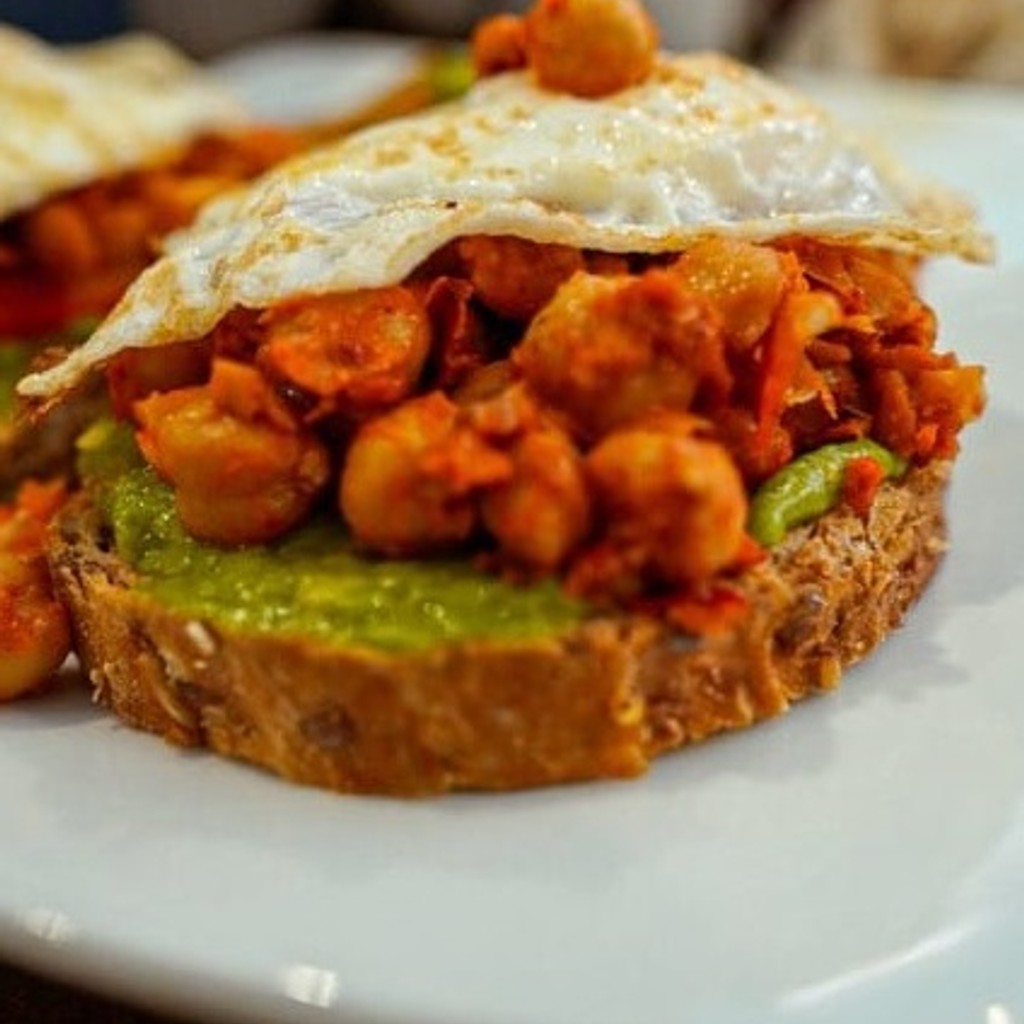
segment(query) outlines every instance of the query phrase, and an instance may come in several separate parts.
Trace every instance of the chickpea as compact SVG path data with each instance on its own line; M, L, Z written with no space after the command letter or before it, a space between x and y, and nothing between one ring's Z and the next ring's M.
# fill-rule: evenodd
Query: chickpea
M629 562L657 580L672 585L690 585L710 578L734 562L742 546L748 503L741 475L724 447L717 442L696 436L694 419L667 415L612 433L586 456L586 471L606 520L607 536L615 546L629 553Z
M767 332L786 289L796 287L799 280L799 267L794 259L766 246L718 238L711 238L694 243L669 268L690 290L714 303L722 316L726 341L732 350L747 351Z
M423 302L408 288L394 287L301 298L272 308L260 318L268 336L259 356L260 365L275 375L319 398L327 410L362 415L392 406L409 395L417 383L430 348L432 336L430 320Z
M526 36L524 21L515 15L501 14L484 20L477 25L471 37L471 54L474 67L478 75L482 77L520 68L526 65Z
M467 265L471 282L480 301L499 315L523 321L531 319L552 297L560 285L585 266L580 250L568 246L538 243L509 236L489 236L479 235L465 238L458 243L459 254Z
M510 450L513 472L511 479L485 492L482 502L483 523L497 541L502 555L518 565L543 573L555 572L579 546L588 532L590 523L590 503L580 454L567 436L554 428L534 430L515 442Z
M66 489L61 481L43 483L29 481L22 485L14 502L0 507L0 702L16 698L42 686L60 667L70 650L71 632L66 612L55 597L44 550L48 524L66 499Z
M617 427L657 409L688 410L702 391L724 394L731 381L722 350L720 318L710 303L690 292L666 270L650 270L640 277L602 277L580 273L571 278L533 321L511 359L528 384L544 403L568 418L577 436L593 441Z
M470 431L459 429L459 408L441 392L436 391L407 402L361 426L348 451L341 479L339 498L342 513L357 540L372 550L394 556L428 553L466 541L478 523L478 511L475 492L481 485L495 482L508 474L508 459L490 449Z
M152 395L134 405L142 429L137 440L146 458L174 487L179 514L186 529L195 537L217 544L234 545L261 543L281 535L305 516L328 480L331 464L325 447L312 432L298 428L257 371L245 365L217 361L210 384Z
M592 99L613 93L642 82L653 70L658 44L657 28L638 0L539 0L525 17L527 59L542 87Z
M27 214L23 222L24 241L35 261L44 268L54 273L68 277L87 273L99 266L102 260L102 247L80 206L68 200L58 200L46 204Z

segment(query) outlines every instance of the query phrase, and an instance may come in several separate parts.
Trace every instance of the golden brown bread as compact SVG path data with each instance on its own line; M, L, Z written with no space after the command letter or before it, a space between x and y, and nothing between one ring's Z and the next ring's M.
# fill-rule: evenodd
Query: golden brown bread
M127 722L180 745L199 745L264 766L290 779L344 791L422 794L458 789L503 789L598 777L636 775L659 753L781 712L799 698L837 685L842 669L866 655L894 628L925 587L946 548L943 501L949 466L938 462L883 486L866 521L844 506L794 533L743 581L753 609L741 628L722 636L696 640L640 618L600 618L547 640L500 644L475 641L408 655L332 647L296 636L238 632L172 612L133 587L133 572L109 550L99 519L84 497L72 503L55 525L50 556L57 589L73 614L79 651L99 700Z

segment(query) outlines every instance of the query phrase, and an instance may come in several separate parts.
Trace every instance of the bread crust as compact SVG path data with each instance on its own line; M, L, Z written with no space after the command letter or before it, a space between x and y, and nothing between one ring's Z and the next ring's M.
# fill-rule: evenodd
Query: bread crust
M403 654L329 646L299 636L235 631L174 612L134 587L134 573L111 552L98 517L84 496L71 503L54 525L50 555L57 590L74 618L77 647L98 699L126 722L184 746L206 745L219 753L263 766L291 780L342 791L416 795L459 789L510 789L575 780L639 775L658 754L780 713L804 696L836 686L844 668L865 656L898 624L929 581L946 548L943 502L950 466L936 462L882 487L866 519L843 506L793 533L742 580L752 610L741 626L720 636L687 637L654 620L625 616L594 619L556 637L513 643L470 642Z

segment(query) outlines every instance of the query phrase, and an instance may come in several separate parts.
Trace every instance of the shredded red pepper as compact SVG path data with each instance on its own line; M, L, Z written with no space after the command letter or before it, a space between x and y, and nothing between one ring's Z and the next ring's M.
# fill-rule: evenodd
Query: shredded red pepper
M798 455L826 444L868 436L915 464L955 454L958 432L984 405L983 370L934 351L935 318L914 293L905 262L879 253L789 239L770 247L708 241L677 260L604 258L573 252L586 269L563 280L565 268L542 244L480 238L441 250L400 286L341 295L299 297L264 311L234 311L206 339L198 360L230 356L211 387L221 405L250 420L279 400L313 440L351 445L333 467L349 500L340 510L360 542L387 554L479 540L492 568L528 579L555 566L568 592L599 605L649 613L692 633L728 630L746 610L735 579L768 556L742 532L751 490ZM533 319L497 308L493 279L481 288L481 252L500 269L506 253L517 252L523 276L535 268L555 297ZM539 566L496 510L509 494L527 495L539 523L548 516L574 538L557 560ZM568 484L543 461L518 458L519 444L536 428L574 472L588 524L576 537L567 504L551 488ZM382 541L375 521L396 507L395 492L419 501L413 483L444 513L448 503L460 514L458 531L424 530L416 516L389 518L393 531ZM866 516L885 475L879 463L863 458L849 465L842 486L846 504ZM124 395L135 382L160 391L178 371L133 354L112 373L125 372ZM193 490L197 520L210 519L221 500L215 475ZM144 432L141 447L159 469L162 448L183 438ZM438 433L434 404L458 425ZM382 444L386 459L351 458ZM305 478L292 473L283 484L302 490ZM189 453L204 446L186 435ZM759 325L748 337L736 325Z
M66 612L54 596L43 549L49 522L67 498L67 489L62 480L43 483L28 481L21 488L13 504L0 507L0 700L16 697L40 685L56 671L67 655L71 640Z
M669 622L686 632L702 635L722 634L737 626L749 612L749 603L742 593L726 585L713 586L706 594L690 594L674 596L666 605L663 617Z
M0 277L0 338L26 340L57 331L67 323L71 316L70 305L66 291L59 283L27 274L5 274Z
M873 504L879 488L886 476L884 468L875 459L868 457L852 459L847 465L844 473L842 489L842 498L859 516L866 517Z

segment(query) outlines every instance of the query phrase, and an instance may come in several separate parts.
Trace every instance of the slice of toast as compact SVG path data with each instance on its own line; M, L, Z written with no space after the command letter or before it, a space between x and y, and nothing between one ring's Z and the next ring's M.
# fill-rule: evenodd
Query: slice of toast
M111 550L109 533L84 494L72 502L55 524L49 557L58 592L73 614L79 652L99 700L126 722L184 746L205 745L222 754L256 763L295 781L346 791L412 795L459 789L510 789L564 781L640 774L659 753L780 713L797 699L836 686L844 668L865 656L894 628L927 584L945 549L944 495L950 466L936 462L882 487L866 519L843 506L796 530L742 581L751 610L742 625L723 635L696 639L639 617L600 617L548 639L512 643L481 640L403 654L325 644L302 636L247 632L180 614L138 589L134 571Z

